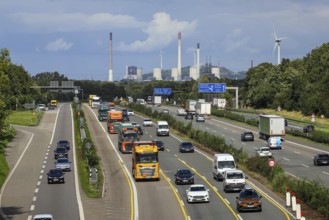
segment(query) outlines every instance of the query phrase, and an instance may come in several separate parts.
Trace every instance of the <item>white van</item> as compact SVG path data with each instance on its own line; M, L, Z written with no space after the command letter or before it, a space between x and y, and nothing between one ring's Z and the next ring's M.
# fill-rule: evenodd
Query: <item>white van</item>
M281 138L282 137L270 137L268 140L267 146L271 149L282 149Z
M167 121L158 121L157 123L156 132L157 136L169 136L169 126Z
M228 170L235 170L236 168L236 164L234 158L231 154L216 154L214 155L213 164L213 176L217 181L225 179L224 178L224 173Z
M244 187L245 186L247 177L244 175L243 171L239 170L235 169L237 170L227 170L224 174L223 186L224 192L235 191L241 191Z

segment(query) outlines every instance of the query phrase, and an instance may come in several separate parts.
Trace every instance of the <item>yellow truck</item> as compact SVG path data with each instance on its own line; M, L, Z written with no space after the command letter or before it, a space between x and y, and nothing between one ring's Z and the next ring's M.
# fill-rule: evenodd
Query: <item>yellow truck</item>
M89 103L89 106L92 106L92 103L93 97L97 96L95 95L89 95L89 101L88 99Z
M58 107L57 106L57 100L51 100L50 102L50 106L54 108Z
M160 180L159 165L158 152L158 148L155 143L154 141L135 141L133 145L132 154L132 172L133 176L136 181L141 180L150 180L148 179Z

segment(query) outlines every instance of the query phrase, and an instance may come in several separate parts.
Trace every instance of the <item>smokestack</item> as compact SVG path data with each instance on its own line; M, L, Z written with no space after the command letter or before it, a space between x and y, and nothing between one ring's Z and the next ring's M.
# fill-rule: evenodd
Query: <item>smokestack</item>
M196 63L197 69L197 78L201 77L200 76L200 45L201 44L197 43L197 65Z
M109 62L110 60L109 73L109 77L108 81L111 82L113 82L113 73L112 58L112 32L110 32L110 58Z
M178 63L177 70L178 68L177 76L177 80L180 81L181 79L181 32L179 32L178 35Z

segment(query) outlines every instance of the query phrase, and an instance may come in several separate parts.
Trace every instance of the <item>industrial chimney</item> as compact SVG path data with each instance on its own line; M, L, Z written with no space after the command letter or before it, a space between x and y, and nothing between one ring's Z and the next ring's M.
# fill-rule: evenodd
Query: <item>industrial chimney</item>
M109 62L110 60L109 69L109 76L108 80L109 82L113 82L113 71L112 67L113 69L112 62L112 31L110 34L110 58Z
M179 32L178 35L178 60L177 71L178 69L177 74L177 81L180 81L181 79L181 32Z

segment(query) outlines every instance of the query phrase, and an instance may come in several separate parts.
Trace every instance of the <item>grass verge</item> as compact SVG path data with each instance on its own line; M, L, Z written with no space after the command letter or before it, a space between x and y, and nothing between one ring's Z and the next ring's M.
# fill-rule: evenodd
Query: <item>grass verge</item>
M12 124L27 126L34 126L38 125L44 113L43 111L38 112L34 111L13 111L7 118L5 123Z

